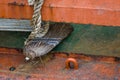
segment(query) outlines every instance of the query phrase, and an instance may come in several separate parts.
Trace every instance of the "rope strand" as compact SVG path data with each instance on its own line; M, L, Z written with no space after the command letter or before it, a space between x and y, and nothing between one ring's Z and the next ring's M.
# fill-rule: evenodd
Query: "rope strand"
M33 30L30 34L28 38L25 42L25 46L26 44L29 40L30 39L34 39L36 37L41 37L46 36L44 35L48 32L49 28L49 22L46 22L48 23L43 26L41 26L42 21L41 10L42 6L44 2L44 0L28 0L29 5L34 5L34 11L31 22Z

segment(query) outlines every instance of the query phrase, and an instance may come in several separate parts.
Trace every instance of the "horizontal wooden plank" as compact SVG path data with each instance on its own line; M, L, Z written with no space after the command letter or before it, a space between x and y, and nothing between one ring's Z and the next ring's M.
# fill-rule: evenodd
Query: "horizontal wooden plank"
M45 0L45 3L42 10L42 19L46 21L62 22L86 24L95 24L99 25L116 26L120 26L120 0L98 0L64 0ZM32 7L28 6L27 0L22 1L20 0L0 0L0 17L3 18L8 18L25 19L31 19L33 11ZM16 1L16 4L11 4L14 3L15 3Z
M90 25L84 25L74 24L70 24L73 26L74 30L68 38L67 38L53 50L59 52L76 53L81 53L91 55L96 55L109 56L120 57L120 27L114 27L110 26L108 27L104 26ZM29 36L29 32L8 32L0 31L0 47L18 48L23 48L24 46L24 42L27 38Z
M54 49L55 51L60 52L77 53L79 54L80 53L91 55L96 55L109 56L120 57L120 27L116 27L108 26L110 27L102 26L90 25L86 25L72 24L72 25L74 28L74 30L71 35L58 46Z

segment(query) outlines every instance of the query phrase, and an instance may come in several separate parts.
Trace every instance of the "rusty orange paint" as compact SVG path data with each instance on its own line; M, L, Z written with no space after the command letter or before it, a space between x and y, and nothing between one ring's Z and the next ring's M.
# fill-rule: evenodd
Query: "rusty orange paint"
M76 59L72 58L69 58L65 61L66 69L70 69L70 63L73 63L75 71L76 70L78 69L78 63Z
M87 61L96 61L110 63L120 63L120 58L118 57L114 57L110 56L112 57L108 56L110 57L106 56L100 56L90 55L86 55L82 53L80 53L76 55L76 53L68 53L60 52L56 52L55 55L56 57L67 58L73 58L82 60Z
M45 3L42 10L43 20L47 21L62 22L75 23L90 24L105 25L120 26L120 0L98 0L65 0L45 0ZM29 4L28 6L27 0L0 0L0 17L3 18L9 18L26 19L30 19L32 16L33 11L31 6L30 8Z
M2 47L4 48L0 47L0 55L1 53L3 54L7 54L11 55L9 54L13 55L16 54L14 55L22 53L22 50L20 49L6 48Z
M79 54L67 53L56 53L52 55L55 55L52 59L47 62L46 63L44 66L40 63L37 62L37 60L33 61L32 63L36 61L37 63L35 65L29 64L31 62L25 62L24 60L24 56L20 53L23 53L17 49L1 48L0 49L0 80L85 80L83 79L90 80L120 80L120 59L117 60L119 61L115 63L111 63L111 58L109 57L104 57L104 60L106 60L105 59L110 62L110 63L106 63L106 61L104 61L100 60L103 59L102 57L98 56L97 57L88 55L84 55L85 56L87 56L83 58L85 58L90 57L95 59L89 61L84 59L80 59L84 56ZM65 61L70 59L69 57L73 57L72 59L77 59L78 65L79 63L79 68L76 70L68 69L67 71L65 68ZM16 69L13 71L9 71L9 67L10 69L11 67L15 67ZM13 52L13 54L8 54L9 51ZM7 54L1 52L3 51L7 53ZM114 62L116 61L112 59ZM75 60L71 60L73 61Z

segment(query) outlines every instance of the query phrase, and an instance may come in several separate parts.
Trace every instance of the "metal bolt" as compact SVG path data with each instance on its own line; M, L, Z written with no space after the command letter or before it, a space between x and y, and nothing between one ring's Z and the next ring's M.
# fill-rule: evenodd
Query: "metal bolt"
M13 67L10 67L9 70L11 71L13 71L17 68Z

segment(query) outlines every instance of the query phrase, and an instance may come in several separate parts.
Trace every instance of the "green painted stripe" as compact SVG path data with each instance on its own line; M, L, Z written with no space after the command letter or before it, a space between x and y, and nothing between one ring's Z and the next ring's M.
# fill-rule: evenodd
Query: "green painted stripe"
M70 24L73 26L74 30L70 36L68 37L60 44L54 49L54 51L69 52L78 53L82 53L96 55L114 56L120 57L120 27L116 27L108 26L110 27L102 26L91 25L75 24ZM23 46L25 39L30 34L26 32L0 32L0 46L5 47L19 48L23 48Z

